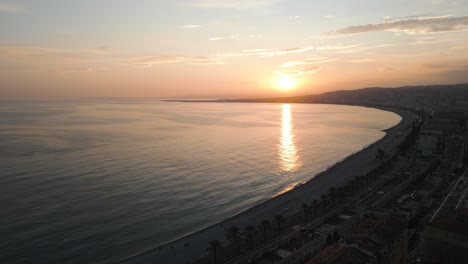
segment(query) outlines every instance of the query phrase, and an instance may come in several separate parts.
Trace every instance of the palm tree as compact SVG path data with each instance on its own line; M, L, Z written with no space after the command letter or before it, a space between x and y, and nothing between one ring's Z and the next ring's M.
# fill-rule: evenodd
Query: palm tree
M252 235L255 230L255 227L252 225L248 225L245 227L245 231L248 235L249 241L249 248L252 249L253 247L253 243L252 245L253 240L252 239Z
M327 209L327 195L325 194L323 194L319 197L321 198L321 202L323 210L326 211Z
M264 241L266 241L267 235L267 230L271 225L269 221L267 220L262 220L260 224L260 228L263 230L264 234Z
M303 203L302 206L302 207L304 214L304 221L306 221L308 216L309 206L308 207L307 203Z
M274 220L276 224L277 231L277 235L281 234L280 233L281 223L285 222L285 221L284 217L280 214L274 216Z
M240 228L234 225L229 228L226 234L226 236L227 240L231 242L232 247L233 251L233 257L235 254L235 250L238 243L238 239L240 235Z
M358 191L358 182L356 178L354 178L351 182L351 186L353 194L357 193Z
M317 200L313 200L312 204L314 208L314 217L318 216L317 215L317 209L319 202Z
M217 251L221 246L221 242L218 240L213 240L209 242L209 248L208 246L207 251L211 254L213 254L214 258L214 264L218 263L217 262Z
M329 196L331 201L331 205L333 205L330 207L334 207L336 202L336 188L332 187L329 190Z

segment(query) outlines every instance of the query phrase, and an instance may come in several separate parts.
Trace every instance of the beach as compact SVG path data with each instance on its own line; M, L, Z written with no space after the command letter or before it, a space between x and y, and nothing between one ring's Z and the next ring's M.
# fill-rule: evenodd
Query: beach
M223 244L227 243L225 236L225 231L231 226L236 225L242 227L249 225L256 225L261 221L265 219L271 219L277 214L281 214L287 216L295 213L300 210L301 203L306 203L310 204L313 200L320 200L320 196L325 193L332 187L337 187L345 185L355 177L366 173L379 166L380 162L376 157L377 149L383 149L396 148L396 142L407 128L411 125L413 118L411 113L403 111L386 109L381 109L384 110L394 112L402 118L398 124L391 128L385 130L386 134L383 138L377 141L357 152L338 162L333 166L322 172L314 176L308 181L287 192L259 204L247 210L218 223L161 246L149 249L144 249L139 253L128 257L117 262L118 263L191 263L206 255L206 249L209 241L216 239L221 241Z

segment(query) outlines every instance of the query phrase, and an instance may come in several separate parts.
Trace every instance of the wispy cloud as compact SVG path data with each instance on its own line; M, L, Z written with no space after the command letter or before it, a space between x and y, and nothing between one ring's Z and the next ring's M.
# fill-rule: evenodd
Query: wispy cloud
M186 25L180 27L183 29L194 29L203 27L203 25L195 24L189 24L191 25Z
M453 49L457 50L462 49L468 49L468 45L462 45L458 46L455 46L450 49Z
M303 60L299 60L287 61L281 64L280 67L283 68L290 68L299 66L303 65L307 65L325 63L335 61L338 59L334 59L325 57L310 57Z
M26 11L26 8L22 5L21 5L14 3L0 2L0 13L22 13Z
M224 39L220 37L213 37L207 40L212 41L218 41Z
M147 56L143 57L128 58L123 60L122 59L121 63L131 65L143 67L150 67L154 65L162 64L181 63L192 64L197 65L220 64L226 63L217 59L213 59L208 57L198 56L193 57L189 56Z
M362 58L358 59L352 59L347 61L350 62L357 63L361 63L374 62L375 60L376 59L367 58Z
M298 20L302 18L302 17L297 15L295 16L290 16L289 19L294 20Z
M3 58L13 62L32 63L61 64L78 64L95 60L99 56L109 54L107 47L99 47L91 49L83 49L69 50L48 48L7 45L0 45L0 54Z
M440 43L441 42L434 37L421 37L423 38L418 38L414 40L410 41L410 44L415 45L432 44Z
M281 76L293 76L300 77L317 73L318 70L321 69L321 66L312 66L310 67L298 69L285 69L278 71L274 72L276 75Z
M191 5L197 8L206 8L229 9L240 9L257 8L261 7L270 6L282 0L194 0Z
M380 31L403 32L409 34L427 34L440 33L464 30L464 29L468 28L468 16L434 16L430 17L421 17L407 18L392 20L387 20L381 23L354 26L348 27L331 32L325 33L325 35L348 35L357 34Z
M59 73L63 74L67 74L84 73L91 73L99 71L104 71L108 70L107 68L103 67L79 67L81 68L77 68L65 70L61 70Z
M303 53L309 51L331 51L338 52L338 51L343 53L348 52L356 52L352 49L362 46L361 44L335 44L337 45L316 46L312 46L298 47L283 49L266 48L254 49L246 49L236 52L229 52L218 54L218 56L225 57L236 57L249 56L270 57L286 55L291 54L296 54Z

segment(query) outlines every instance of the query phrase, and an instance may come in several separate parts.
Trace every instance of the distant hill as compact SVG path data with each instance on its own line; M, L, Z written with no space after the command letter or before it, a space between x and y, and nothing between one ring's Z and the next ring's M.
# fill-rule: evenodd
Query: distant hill
M329 92L321 94L290 97L263 98L251 99L222 99L216 101L223 102L267 102L290 103L310 103L339 104L390 107L394 107L415 110L422 109L432 110L442 108L449 108L454 106L461 102L468 102L468 83L463 84L447 85L411 86L392 88L371 87L354 90L342 90Z

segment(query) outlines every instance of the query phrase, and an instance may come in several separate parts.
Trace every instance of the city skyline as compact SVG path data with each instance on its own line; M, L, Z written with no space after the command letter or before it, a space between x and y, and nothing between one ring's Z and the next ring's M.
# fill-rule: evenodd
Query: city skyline
M136 4L130 1L92 1L68 2L48 1L0 1L0 57L1 99L51 99L95 97L153 98L184 97L200 98L282 96L313 94L339 89L351 89L370 86L392 86L467 82L468 60L468 2L463 0L405 1L332 1L240 0L140 1Z

